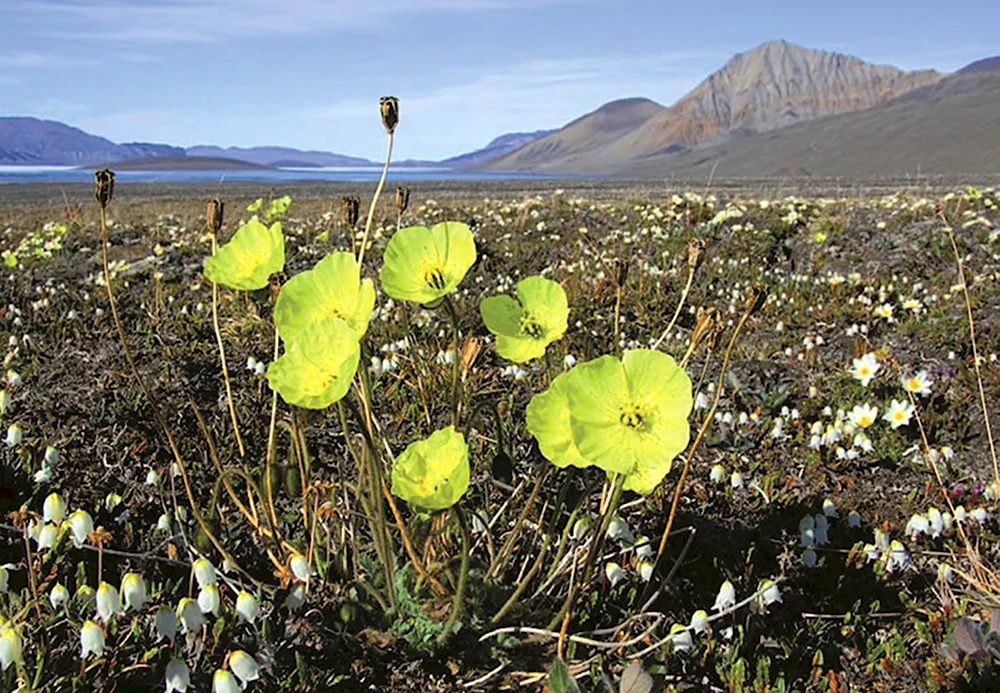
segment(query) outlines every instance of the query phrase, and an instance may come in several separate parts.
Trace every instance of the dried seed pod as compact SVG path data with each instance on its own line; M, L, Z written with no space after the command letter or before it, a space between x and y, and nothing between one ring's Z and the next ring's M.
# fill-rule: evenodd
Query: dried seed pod
M690 341L693 349L703 342L707 344L709 348L714 348L715 343L722 326L718 309L713 307L705 308L698 308L697 315L697 320L690 337Z
M408 207L409 197L410 192L408 188L403 186L399 186L396 188L394 202L398 215L402 215Z
M114 179L114 172L105 168L95 171L95 188L94 190L95 198L103 208L106 208L112 199L113 195Z
M208 203L206 217L206 221L209 229L215 234L219 233L223 224L224 204L219 198L215 198Z
M358 196L344 196L341 201L341 208L344 220L349 226L354 227L358 222L360 211L360 200Z
M475 337L469 337L462 345L460 351L460 363L461 369L464 373L469 371L479 354L482 346L481 340Z
M768 290L765 284L756 280L747 295L745 301L745 308L751 315L761 310L768 296Z
M688 250L687 261L689 269L693 272L699 267L703 259L703 255L705 247L705 243L702 239L696 238L689 239L687 250Z
M398 99L394 96L380 97L380 112L383 125L389 135L393 134L395 128L398 123L399 116L398 105Z

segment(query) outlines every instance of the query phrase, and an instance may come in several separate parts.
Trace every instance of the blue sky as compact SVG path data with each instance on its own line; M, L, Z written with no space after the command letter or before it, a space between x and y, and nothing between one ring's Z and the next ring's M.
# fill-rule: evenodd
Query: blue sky
M376 112L380 95L398 95L401 113L395 148L396 157L437 159L478 148L500 133L558 127L612 99L641 95L669 105L736 54L778 37L812 48L832 50L907 69L928 68L951 71L976 59L1000 53L1000 4L981 0L953 6L936 2L774 0L764 3L712 0L673 2L665 0L0 0L0 115L31 115L63 121L112 140L247 146L271 144L326 150L378 159L384 155L384 135Z

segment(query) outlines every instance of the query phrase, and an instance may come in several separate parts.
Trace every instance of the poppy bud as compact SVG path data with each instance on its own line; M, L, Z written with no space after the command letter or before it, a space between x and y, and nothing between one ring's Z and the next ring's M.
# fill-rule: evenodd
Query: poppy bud
M114 176L115 174L109 169L104 168L95 171L95 198L103 208L107 206L113 198Z
M625 285L627 278L629 266L629 261L627 260L618 260L615 267L616 271L615 278L617 286L622 287Z
M696 323L690 338L691 343L695 348L703 341L707 341L709 348L713 348L717 337L721 327L721 322L719 319L719 311L713 307L706 308L698 308Z
M396 188L394 201L397 212L400 216L404 213L408 206L410 192L408 188L403 186L399 186Z
M768 291L766 285L759 281L755 281L745 300L745 307L751 315L761 310L768 296Z
M344 196L341 201L341 209L344 220L349 226L354 227L358 221L360 210L360 199L356 196Z
M213 233L218 234L222 228L223 222L224 203L219 198L215 198L208 203L206 220L208 227Z
M388 134L393 134L395 128L398 123L399 116L398 105L398 99L394 96L380 97L380 109L382 122Z

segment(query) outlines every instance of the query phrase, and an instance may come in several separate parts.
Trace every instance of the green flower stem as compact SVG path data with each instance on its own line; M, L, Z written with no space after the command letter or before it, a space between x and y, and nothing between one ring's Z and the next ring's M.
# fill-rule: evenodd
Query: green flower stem
M452 609L439 638L439 643L444 643L450 635L455 624L462 611L470 561L470 550L471 542L469 524L458 502L453 507L459 523L462 539L462 556L459 576Z
M541 465L534 487L521 512L507 540L501 550L497 555L486 575L486 580L494 576L505 563L507 558L520 534L520 530L535 502L551 467L548 463Z
M550 544L547 535L543 535L542 549L539 553L535 561L523 579L518 585L514 592L501 608L491 619L490 623L497 623L505 617L516 604L542 565L547 555Z
M240 457L245 457L245 449L238 423L234 400L232 394L230 379L223 340L220 329L218 311L219 288L217 282L212 282L212 308L213 326L219 350L221 365L229 410L234 429L234 433L238 447ZM211 236L212 255L216 255L217 243L214 232ZM157 281L157 291L159 291L159 285ZM159 302L157 298L157 312Z
M445 296L444 302L451 321L454 344L454 357L452 367L452 378L451 403L453 415L452 422L456 429L458 428L460 401L459 387L460 385L459 370L460 354L460 346L459 342L460 336L458 315L449 296Z
M359 267L363 267L363 261L367 243L373 221L374 214L377 202L384 186L391 159L393 144L393 133L389 132L388 137L387 152L385 161L381 176L369 208L365 228L361 245L358 254L358 263Z
M569 617L573 606L582 588L590 582L594 566L603 546L605 536L611 521L617 511L624 488L625 480L624 475L616 475L613 481L613 488L611 497L602 519L598 533L594 536L588 553L581 579L572 586L560 612L551 620L547 628L553 629Z
M277 401L278 395L277 390L272 390L272 396L271 413L269 425L268 440L266 449L264 474L265 510L269 515L272 526L278 528L277 516L274 504L272 477L271 472L274 453L275 430L277 413ZM280 340L276 325L274 331L274 345L272 362L279 358L280 348Z

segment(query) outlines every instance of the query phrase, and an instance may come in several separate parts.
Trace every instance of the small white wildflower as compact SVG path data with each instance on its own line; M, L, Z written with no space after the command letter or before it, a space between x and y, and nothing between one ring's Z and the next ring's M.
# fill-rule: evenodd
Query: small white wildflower
M221 605L221 599L219 590L216 584L207 584L199 590L198 601L199 608L203 614L211 613L217 617L220 615Z
M744 482L743 475L738 471L733 471L730 478L730 484L732 488L736 489L740 489L744 487Z
M89 620L87 620L83 625L81 629L80 641L81 645L81 659L85 659L91 654L98 657L102 656L105 646L105 638L104 633L100 626Z
M167 606L160 606L157 610L154 619L154 628L158 639L164 639L172 642L176 635L177 629L177 618L174 611Z
M709 628L708 614L704 611L699 609L693 613L690 623L692 630L696 633L700 634L707 631Z
M161 479L160 475L158 471L154 469L150 469L147 473L145 484L151 486L159 486Z
M19 667L23 665L23 642L21 637L12 623L9 622L0 629L0 667L4 672L11 664L15 664Z
M315 574L305 557L301 554L297 554L290 560L290 567L292 572L296 579L302 582L307 582L311 576Z
M722 583L713 606L713 610L725 610L735 605L735 589L731 581L727 580Z
M260 607L255 597L245 590L241 590L237 597L235 609L239 616L251 624L260 616Z
M644 582L648 582L652 576L654 568L654 564L648 560L641 560L638 567L640 577Z
M15 447L21 444L23 437L23 432L21 428L18 424L12 424L7 431L5 442L8 447Z
M107 623L112 616L119 614L123 612L118 590L110 584L106 582L102 582L98 587L96 596L97 612L101 620Z
M123 577L121 587L121 595L127 609L131 608L138 610L142 609L148 599L145 581L140 574L133 572L129 572Z
M823 514L827 517L837 517L837 511L834 503L831 499L827 498L823 500L822 508Z
M848 516L848 528L860 528L861 524L861 516L856 510L852 510Z
M669 640L672 647L672 651L677 652L681 652L690 651L694 646L692 634L690 630L681 624L673 624L670 631Z
M726 477L726 471L722 464L715 464L710 471L710 480L715 483L723 483Z
M67 589L63 584L58 583L52 587L49 596L49 600L50 604L54 610L57 609L69 599L69 593Z
M624 572L618 564L614 562L608 562L605 567L605 575L612 588L615 586L624 578Z
M217 581L217 574L214 566L209 559L202 557L195 560L192 567L199 588L203 588L210 584L215 584Z
M803 551L802 558L802 563L804 567L813 568L817 566L817 555L814 549L808 548Z
M259 666L254 658L243 650L235 650L230 653L229 658L229 665L232 671L240 680L244 687L250 682L259 679Z
M214 673L212 687L212 693L241 693L242 690L234 677L229 671L220 669Z
M204 620L198 602L191 598L185 597L179 601L176 611L176 618L180 623L184 633L190 633L199 630L204 624Z
M185 693L190 685L190 674L189 669L185 662L175 657L171 659L166 668L165 675L166 693L171 693L175 691L179 693Z
M633 543L635 540L627 522L620 517L616 516L610 522L608 526L607 533L608 538L626 543Z
M305 585L300 583L296 585L290 590L283 603L285 607L292 611L298 611L306 602L306 594Z

